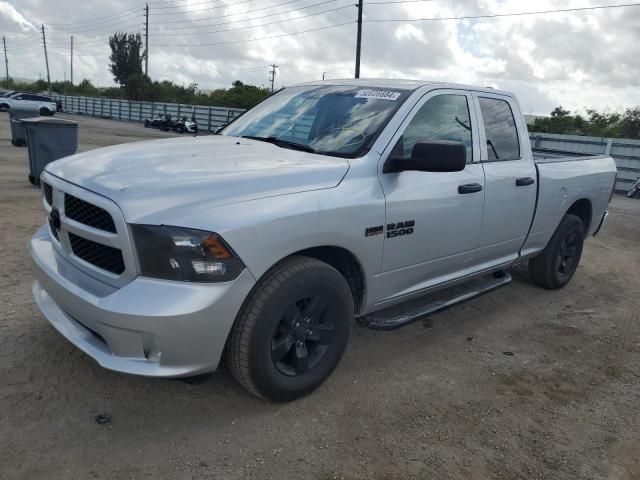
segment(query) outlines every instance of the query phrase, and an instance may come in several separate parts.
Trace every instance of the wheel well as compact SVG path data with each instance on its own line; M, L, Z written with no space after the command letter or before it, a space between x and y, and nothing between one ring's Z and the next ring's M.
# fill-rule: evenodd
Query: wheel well
M316 247L296 252L292 255L301 255L311 257L324 262L332 266L342 274L348 283L352 293L354 302L355 313L359 312L363 305L365 290L365 280L364 273L360 264L354 254L344 248L332 246L325 246L321 247Z
M589 233L592 215L592 205L589 199L583 198L573 203L571 207L568 209L567 214L572 214L578 216L582 220L585 230L585 235Z

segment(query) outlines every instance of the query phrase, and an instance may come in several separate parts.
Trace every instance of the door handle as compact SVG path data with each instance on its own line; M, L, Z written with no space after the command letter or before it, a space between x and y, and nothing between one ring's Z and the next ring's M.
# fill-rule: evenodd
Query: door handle
M530 177L524 177L516 179L516 186L526 186L531 185L535 183L534 179Z
M470 184L464 184L459 186L458 189L458 193L461 194L466 194L479 192L481 191L483 187L478 183L472 183Z

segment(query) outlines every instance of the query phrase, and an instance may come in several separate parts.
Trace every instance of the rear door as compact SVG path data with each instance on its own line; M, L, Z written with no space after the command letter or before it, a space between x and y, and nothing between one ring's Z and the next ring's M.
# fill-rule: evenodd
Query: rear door
M529 231L535 208L537 192L537 173L528 146L526 126L516 101L512 97L487 93L474 93L474 99L480 127L481 158L485 179L485 192L484 215L477 253L476 261L481 268L507 263L516 259Z
M467 166L462 172L430 172L408 171L385 173L379 168L379 175L386 200L386 224L383 231L385 238L382 268L377 284L381 291L374 292L374 298L391 299L425 289L461 275L472 266L482 223L484 192L484 177L479 158L479 145L476 133L472 95L462 90L436 90L428 93L416 104L394 136L382 156L381 167L390 156L409 159L415 143L444 140L462 142L467 148ZM459 189L464 185L476 188Z

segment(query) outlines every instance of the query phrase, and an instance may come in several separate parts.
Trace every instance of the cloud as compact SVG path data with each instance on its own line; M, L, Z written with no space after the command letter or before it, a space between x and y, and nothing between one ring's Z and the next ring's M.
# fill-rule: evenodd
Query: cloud
M27 30L37 31L37 27L36 27L30 22L20 13L16 9L13 5L5 1L0 1L0 17L3 17L3 23L7 23L15 25L22 30Z
M587 107L621 110L638 102L640 69L635 46L640 35L640 6L553 14L466 20L364 23L361 73L363 77L417 78L496 86L518 94L525 112L546 113L559 104L578 112ZM352 0L257 0L253 1L233 0L170 0L150 3L150 75L157 79L168 79L186 84L196 81L202 89L228 86L235 79L267 86L269 63L279 64L276 85L288 85L321 78L324 71L329 79L353 76L357 13ZM37 27L44 21L50 43L52 78L62 79L69 62L69 36L73 33L76 44L76 79L87 77L102 85L111 84L106 38L116 30L140 31L143 19L140 5L123 0L104 2L100 0L23 0L13 6L0 0L0 25L7 33L10 63L20 57L19 76L36 78L44 66ZM369 4L365 1L364 20L448 17L579 7L602 4L601 0L540 0L534 4L515 0L441 0L392 4ZM320 28L351 21L349 25L270 39L266 37ZM181 45L232 42L262 38L258 41L187 47ZM332 12L307 16L335 8Z

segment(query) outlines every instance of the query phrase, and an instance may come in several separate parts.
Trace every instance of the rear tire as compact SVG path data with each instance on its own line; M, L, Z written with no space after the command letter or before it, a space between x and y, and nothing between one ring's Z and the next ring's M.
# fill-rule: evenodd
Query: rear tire
M294 255L278 264L259 281L238 315L227 344L227 359L232 374L245 388L258 397L279 402L294 400L315 390L333 371L342 357L348 343L352 328L354 313L353 297L345 278L333 267L316 259Z
M54 114L50 110L44 107L43 107L39 109L39 115L42 116L51 116Z
M536 257L529 261L529 276L532 283L547 289L558 289L563 287L570 281L578 267L582 252L585 232L582 220L577 216L566 213L544 250Z

